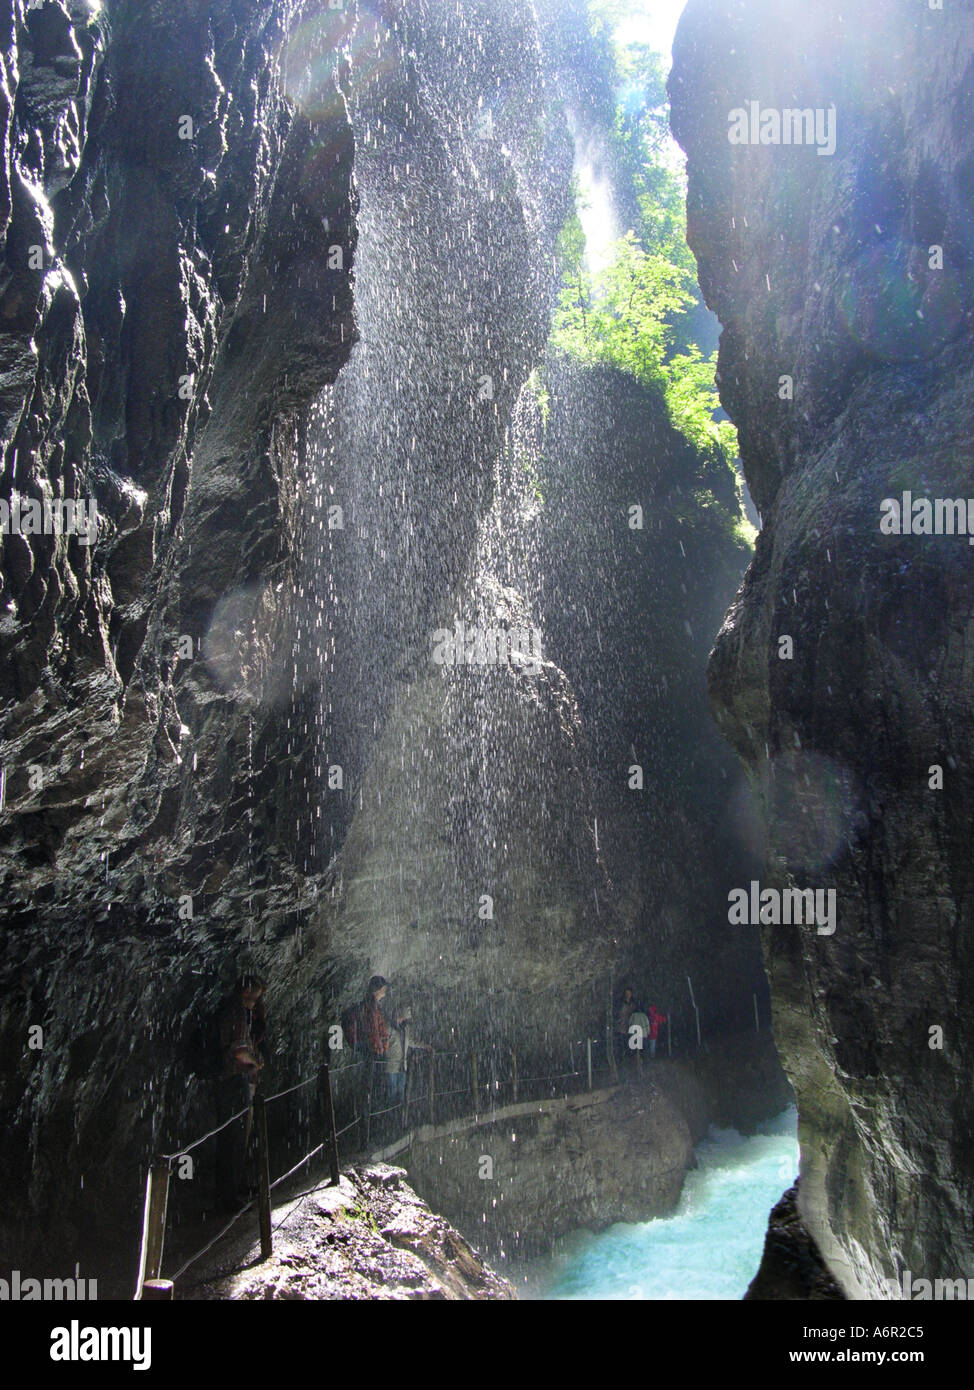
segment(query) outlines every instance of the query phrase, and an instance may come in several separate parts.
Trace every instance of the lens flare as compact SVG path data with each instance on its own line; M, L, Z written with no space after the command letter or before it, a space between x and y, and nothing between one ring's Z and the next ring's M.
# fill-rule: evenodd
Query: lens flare
M932 269L930 248L905 245L902 241L885 240L864 250L847 272L838 296L840 310L851 335L866 349L884 361L904 361L931 355L957 334L962 325L965 289L958 274L948 267Z

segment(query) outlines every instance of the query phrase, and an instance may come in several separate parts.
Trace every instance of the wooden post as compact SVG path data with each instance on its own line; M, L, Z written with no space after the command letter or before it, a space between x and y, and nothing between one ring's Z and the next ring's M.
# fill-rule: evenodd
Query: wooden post
M429 1121L431 1126L435 1126L435 1055L431 1048L429 1055Z
M263 1096L259 1095L254 1096L253 1106L256 1131L257 1151L258 1211L262 1259L268 1259L272 1253L271 1208L266 1111L266 1104Z
M587 1083L590 1093L593 1088L592 1053L592 1039L587 1037L586 1042Z
M326 1052L324 1062L324 1096L325 1148L329 1162L331 1184L337 1186L340 1181L340 1172L335 1117L335 1110L331 1079L330 1066Z
M513 1100L516 1104L518 1100L518 1077L517 1054L515 1049L511 1049L512 1070L513 1092Z
M479 1099L478 1058L475 1050L471 1055L473 1106L473 1112L475 1115L479 1114Z
M698 1050L701 1048L701 1035L699 1011L696 1004L691 980L688 974L687 978L691 1001L695 1014Z
M142 1301L172 1301L174 1297L174 1285L172 1280L145 1280L142 1289Z
M405 1078L403 1089L401 1128L403 1132L408 1128L409 1088L409 1078L408 1063L409 1059L408 1048L408 1022L402 1025L403 1067L403 1071Z
M141 1299L146 1281L159 1280L163 1257L170 1173L169 1160L156 1160L151 1164L147 1178L143 1223L142 1246L137 1286L136 1299Z
M371 1129L372 1106L375 1070L375 1062L370 1052L365 1064L368 1068L364 1121L364 1147L368 1147L370 1141Z

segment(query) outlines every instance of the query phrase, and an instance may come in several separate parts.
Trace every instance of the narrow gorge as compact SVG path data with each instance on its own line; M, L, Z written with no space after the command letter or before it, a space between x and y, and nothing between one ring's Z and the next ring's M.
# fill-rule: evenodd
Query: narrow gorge
M9 0L2 14L0 364L0 885L4 948L0 965L0 1281L97 1279L101 1298L177 1300L627 1298L884 1301L902 1297L902 1279L971 1277L972 1150L966 1012L969 680L963 538L881 528L884 498L965 496L974 214L974 24L965 2L839 0L644 0ZM728 909L761 888L835 904L793 926ZM806 146L760 138L762 111L810 110ZM723 1283L715 1276L736 1227L748 1236ZM646 1292L672 1231L683 1253Z

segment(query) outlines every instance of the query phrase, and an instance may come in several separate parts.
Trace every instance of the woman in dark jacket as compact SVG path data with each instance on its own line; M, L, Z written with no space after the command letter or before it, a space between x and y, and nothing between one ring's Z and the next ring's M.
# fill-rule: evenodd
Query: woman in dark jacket
M246 1108L248 1113L221 1130L217 1137L216 1176L218 1201L225 1210L236 1210L249 1200L247 1173L248 1148L252 1129L252 1104L263 1064L262 1046L266 1035L265 982L254 973L242 975L222 1009L218 1021L221 1063L220 1076L216 1083L216 1107L220 1123Z

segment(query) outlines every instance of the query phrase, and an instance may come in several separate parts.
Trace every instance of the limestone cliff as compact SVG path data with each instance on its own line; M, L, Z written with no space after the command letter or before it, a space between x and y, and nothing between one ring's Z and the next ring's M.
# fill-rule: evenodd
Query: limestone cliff
M852 1297L886 1297L884 1282L906 1268L928 1278L972 1273L971 1021L967 1000L974 972L971 917L971 583L970 552L963 536L886 535L879 530L883 498L970 496L974 212L970 134L974 112L974 33L970 4L869 3L690 0L678 32L671 86L674 130L689 156L688 226L706 299L723 323L719 370L721 398L740 429L745 475L764 522L753 561L709 662L711 697L718 723L748 768L768 836L767 882L836 889L837 932L768 926L763 933L778 1044L798 1098L802 1159L799 1211L836 1277ZM799 145L764 142L731 143L736 121L760 108L817 111L836 139ZM793 638L793 658L781 657L785 636Z
M241 890L294 876L290 850L259 828L279 816L288 781L281 710L292 675L272 658L292 641L302 408L342 366L353 340L350 271L354 246L351 128L332 71L316 72L307 99L285 51L299 8L289 3L10 2L5 19L2 308L4 496L82 498L97 511L96 535L4 534L2 554L3 754L2 887L7 938L2 1014L5 1066L2 1089L6 1173L26 1199L4 1218L12 1254L18 1224L43 1207L66 1252L94 1230L113 1227L84 1200L82 1170L98 1174L97 1192L131 1221L137 1210L139 1154L187 1084L175 1020L192 1010L206 953L241 925ZM42 1047L27 1049L28 1027L43 1028Z

